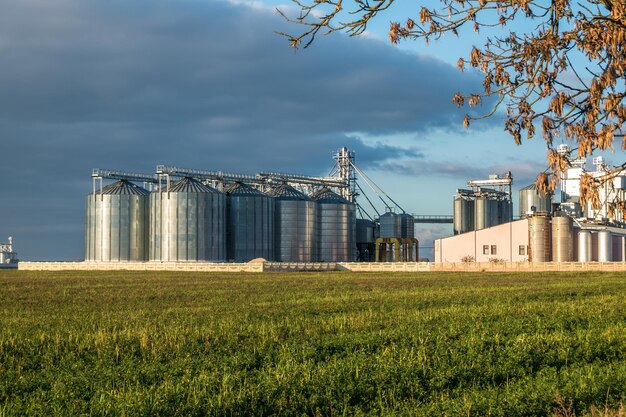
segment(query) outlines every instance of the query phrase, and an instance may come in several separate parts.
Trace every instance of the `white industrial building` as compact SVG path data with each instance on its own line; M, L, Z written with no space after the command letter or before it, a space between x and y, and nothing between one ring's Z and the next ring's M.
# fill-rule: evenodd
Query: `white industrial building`
M9 242L3 243L0 242L0 268L16 268L18 263L17 254L13 249L13 244L12 237L9 236L8 241Z

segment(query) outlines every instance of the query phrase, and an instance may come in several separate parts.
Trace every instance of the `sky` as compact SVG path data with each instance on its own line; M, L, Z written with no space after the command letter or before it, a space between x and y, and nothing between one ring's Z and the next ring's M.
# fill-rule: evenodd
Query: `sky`
M273 10L279 3L188 0L21 0L16 2L3 1L0 19L0 173L0 242L11 234L21 260L81 260L84 256L85 197L92 189L91 170L97 168L153 173L157 164L251 174L263 170L325 176L333 166L332 152L345 145L356 152L356 164L408 212L419 214L452 214L452 195L470 179L483 178L490 173L513 171L515 189L528 185L545 165L545 147L540 138L517 147L505 132L498 116L463 129L460 125L466 110L456 108L451 101L453 93L480 91L481 77L471 71L459 72L453 65L469 44L467 40L391 46L385 39L390 18L379 19L364 37L352 38L342 35L324 36L308 49L294 51L276 31L295 31ZM418 237L426 247L431 238L451 234L451 226L420 227Z

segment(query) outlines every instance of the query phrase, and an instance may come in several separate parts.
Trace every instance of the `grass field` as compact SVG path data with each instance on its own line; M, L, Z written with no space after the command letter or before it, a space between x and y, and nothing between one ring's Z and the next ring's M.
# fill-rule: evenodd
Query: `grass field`
M591 415L593 406L618 412L626 397L626 276L619 274L582 273L542 274L364 274L342 273L242 274L94 272L50 272L0 271L0 416L107 415L149 416L258 415L330 415L516 416Z

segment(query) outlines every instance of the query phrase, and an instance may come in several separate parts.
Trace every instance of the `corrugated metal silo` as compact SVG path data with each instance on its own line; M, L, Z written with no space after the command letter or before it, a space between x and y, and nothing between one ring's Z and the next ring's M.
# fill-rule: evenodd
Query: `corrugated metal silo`
M580 230L578 233L578 262L592 262L592 237L590 231L586 230Z
M366 219L356 219L356 243L375 243L375 224L373 221Z
M474 200L472 199L461 196L456 196L454 200L453 220L454 224L454 235L468 232L474 230Z
M501 200L493 198L488 200L488 222L486 227L491 227L500 224L501 214Z
M274 259L274 225L275 207L273 198L247 185L238 182L229 185L223 190L226 195L226 225L227 259L239 262L245 262L255 258Z
M574 260L573 225L573 220L568 216L554 216L552 219L552 260L555 262L570 262Z
M551 228L548 217L544 216L533 216L529 218L529 244L530 248L529 255L529 260L532 262L546 262L550 261L551 253Z
M184 178L171 185L170 190L157 190L150 195L151 208L150 225L150 260L167 262L198 261L225 261L225 198L224 194L192 178Z
M392 212L387 212L381 215L379 220L380 224L380 238L399 238L401 235L401 218L396 213Z
M317 204L318 219L317 223L318 235L318 260L325 262L350 262L355 260L356 248L356 205L347 200L325 187L312 194L311 197Z
M497 224L501 224L506 223L512 221L512 204L510 200L506 199L498 200L498 220Z
M490 219L490 204L488 199L484 196L480 196L475 199L475 206L474 213L475 215L474 220L475 230L480 230L489 227Z
M551 204L552 200L550 195L541 196L538 191L535 184L531 184L519 190L519 212L520 218L524 218L528 217L528 213L532 212L532 207L535 207L535 212L543 214L550 214L551 210Z
M399 214L400 220L400 238L415 238L415 228L414 217L407 213Z
M148 237L149 191L125 180L120 180L97 191L87 196L86 232L85 237L85 261L117 262L122 261L145 261L148 257Z
M598 262L609 262L613 261L613 257L612 250L613 249L612 242L612 234L607 230L602 230L598 232Z
M287 185L279 185L270 191L269 195L275 198L275 257L278 262L314 262L318 260L317 247L317 204L304 194Z

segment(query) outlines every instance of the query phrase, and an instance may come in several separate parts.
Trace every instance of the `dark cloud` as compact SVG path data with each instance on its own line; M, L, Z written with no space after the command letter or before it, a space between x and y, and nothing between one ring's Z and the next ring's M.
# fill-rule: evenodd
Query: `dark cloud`
M3 139L0 160L1 193L0 208L0 239L12 232L24 259L73 259L82 257L84 197L91 189L90 172L94 166L152 173L157 163L241 172L264 170L289 171L319 175L332 167L331 152L344 144L355 150L363 167L379 165L391 157L422 158L419 148L408 150L388 145L367 145L347 132L361 131L377 136L395 132L420 131L458 123L462 116L449 101L453 92L479 86L477 77L461 73L436 60L404 53L377 41L336 36L325 39L309 49L295 53L274 31L284 29L282 19L266 11L218 2L174 1L27 0L16 2L3 1L0 23L0 131Z

